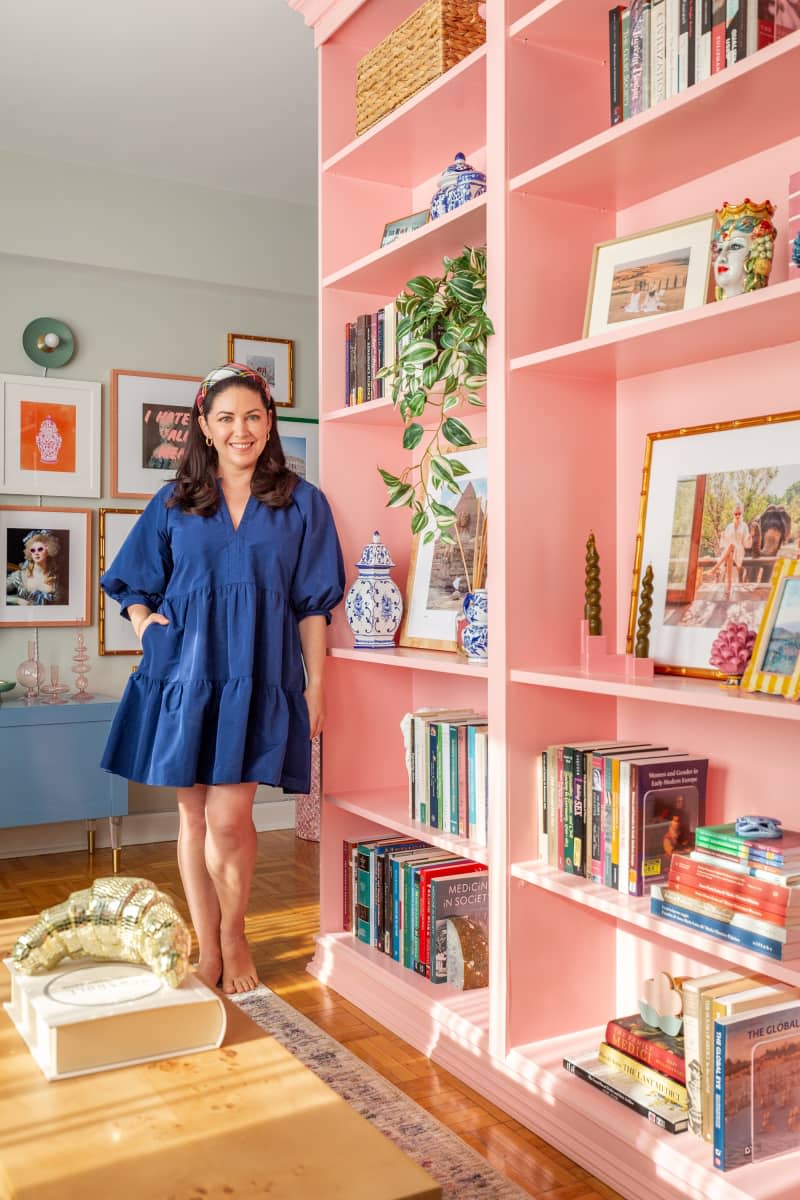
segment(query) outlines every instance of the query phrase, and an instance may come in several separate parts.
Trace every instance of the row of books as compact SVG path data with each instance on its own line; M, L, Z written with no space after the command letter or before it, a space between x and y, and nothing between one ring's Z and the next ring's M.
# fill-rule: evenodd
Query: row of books
M648 1025L638 1014L609 1021L597 1051L564 1057L563 1067L670 1133L689 1132L713 1145L714 1164L722 1171L799 1148L800 1136L800 988L759 975L727 970L679 982L683 1004L683 1029L674 1037Z
M356 842L343 841L343 925L359 939L436 984L447 983L464 990L488 986L488 871L485 865L440 849L413 838L396 835Z
M409 814L411 819L441 831L468 839L482 846L488 845L488 727L486 717L470 709L446 710L422 709L405 715L401 721L409 782Z
M643 895L659 882L666 882L673 852L693 847L695 829L704 820L708 759L645 742L596 741L551 745L542 752L539 791L540 857L559 869L633 895Z
M353 321L345 324L345 406L359 405L385 396L385 381L377 377L380 370L394 364L396 357L396 342L395 331L397 323L396 304L392 301L375 312L360 315Z
M609 53L611 124L638 114L722 70L800 27L800 14L788 0L632 0L629 7L617 5L609 11Z
M696 833L696 849L687 855L677 854L673 856L665 886L654 886L651 897L651 911L658 916L779 961L791 960L800 957L800 833L786 830L780 840L745 840L737 837L733 824L699 827Z

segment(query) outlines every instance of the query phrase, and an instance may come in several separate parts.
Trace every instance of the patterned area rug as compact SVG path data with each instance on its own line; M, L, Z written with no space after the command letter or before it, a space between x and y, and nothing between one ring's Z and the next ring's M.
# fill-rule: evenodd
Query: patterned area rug
M530 1200L529 1196L497 1171L476 1152L415 1102L262 984L256 989L239 997L231 997L253 1021L270 1034L327 1084L363 1117L368 1120L439 1183L446 1200Z

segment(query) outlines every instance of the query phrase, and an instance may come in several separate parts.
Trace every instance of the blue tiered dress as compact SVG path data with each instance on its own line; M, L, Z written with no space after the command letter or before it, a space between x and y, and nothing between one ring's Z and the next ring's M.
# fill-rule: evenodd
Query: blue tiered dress
M310 788L310 738L298 622L316 613L327 617L343 596L344 576L341 552L329 505L319 489L300 479L288 508L272 509L251 496L236 530L221 492L216 514L205 518L165 505L174 485L168 483L150 501L100 582L105 592L125 610L137 602L168 617L169 625L151 623L144 632L142 664L128 680L101 762L106 770L138 782L169 787L258 782L305 794Z

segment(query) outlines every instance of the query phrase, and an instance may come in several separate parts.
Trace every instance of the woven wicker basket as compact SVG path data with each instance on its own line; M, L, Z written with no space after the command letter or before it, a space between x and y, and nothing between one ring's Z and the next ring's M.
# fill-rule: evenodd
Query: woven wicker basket
M478 0L426 0L422 5L358 62L356 84L356 133L360 134L433 80L454 66L485 41L485 23L478 13Z

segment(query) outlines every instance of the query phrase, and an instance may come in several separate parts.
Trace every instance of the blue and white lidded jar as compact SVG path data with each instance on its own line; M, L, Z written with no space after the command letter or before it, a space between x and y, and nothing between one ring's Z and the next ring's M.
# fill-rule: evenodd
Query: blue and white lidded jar
M486 191L486 175L474 169L466 161L463 153L458 151L453 161L443 172L439 181L439 186L431 201L429 220L434 220L458 208Z
M374 531L371 542L365 546L357 566L360 575L349 588L345 602L345 612L348 623L355 637L354 647L373 649L393 647L403 612L403 603L400 591L389 575L389 570L395 565L386 547L381 541L379 531Z

